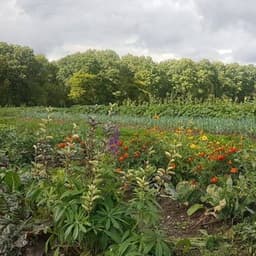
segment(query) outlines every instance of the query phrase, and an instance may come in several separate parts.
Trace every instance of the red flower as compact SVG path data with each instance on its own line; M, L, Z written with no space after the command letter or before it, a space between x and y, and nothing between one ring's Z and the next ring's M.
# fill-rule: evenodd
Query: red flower
M126 159L130 156L129 155L128 153L124 153L123 155L124 159Z
M215 184L219 181L218 177L214 176L210 179L210 183Z
M56 146L60 149L62 149L66 147L67 145L67 144L63 142L63 143L56 144L58 145Z
M129 148L128 146L124 146L123 148L126 152Z
M235 147L232 147L227 151L232 154L233 153L239 152L237 151L239 150Z
M233 167L230 169L230 173L234 174L238 173L238 168L234 167Z
M223 155L218 155L217 158L218 161L222 161L225 160L225 156Z
M122 156L120 156L118 160L120 161L118 162L122 162L126 159Z
M123 141L121 140L120 139L117 143L117 145L121 147L123 145Z

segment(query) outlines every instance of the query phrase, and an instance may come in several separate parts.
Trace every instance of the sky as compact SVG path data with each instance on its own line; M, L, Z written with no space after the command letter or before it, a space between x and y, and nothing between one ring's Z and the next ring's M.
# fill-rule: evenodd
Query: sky
M89 49L111 49L122 55L129 53L136 55L147 55L152 57L155 61L159 61L172 58L190 58L197 60L206 58L212 60L220 60L224 62L256 63L256 0L250 0L0 0L0 41L28 46L34 49L35 53L46 55L50 60L57 59L72 53Z

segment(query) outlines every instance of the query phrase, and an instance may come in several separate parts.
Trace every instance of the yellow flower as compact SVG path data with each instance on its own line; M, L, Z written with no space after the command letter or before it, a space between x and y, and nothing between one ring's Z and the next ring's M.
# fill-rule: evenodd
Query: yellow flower
M194 144L190 144L190 148L193 149L199 148L198 147L198 146Z
M209 140L207 139L209 138L205 135L204 135L200 137L200 140L205 141Z

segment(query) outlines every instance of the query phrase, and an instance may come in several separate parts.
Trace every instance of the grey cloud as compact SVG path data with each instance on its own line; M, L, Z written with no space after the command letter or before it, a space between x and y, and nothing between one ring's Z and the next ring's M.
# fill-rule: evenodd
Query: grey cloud
M195 0L196 5L199 13L204 17L206 24L210 26L211 29L216 30L227 29L231 27L237 28L248 29L256 22L255 12L256 10L256 2L253 0L224 0L226 1L220 0L216 0L212 1L208 0L207 1L203 0Z
M256 35L255 31L256 19L255 13L256 7L254 0L185 0L77 0L0 0L0 40L27 45L33 48L38 53L42 53L48 56L60 57L77 50L85 50L89 47L94 48L111 48L122 54L130 52L136 54L151 54L155 56L165 56L188 57L195 59L207 58L216 60L249 62L256 63L256 57L253 53L255 48Z

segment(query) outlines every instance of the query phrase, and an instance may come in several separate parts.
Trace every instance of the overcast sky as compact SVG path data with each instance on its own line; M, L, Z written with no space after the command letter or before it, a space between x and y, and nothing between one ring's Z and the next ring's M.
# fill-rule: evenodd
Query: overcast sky
M84 51L89 48L104 49L112 49L122 55L129 53L140 55L150 55L157 61L169 58L175 58L188 57L196 60L206 58L213 60L221 60L227 62L256 63L256 0L0 0L0 41L30 46L38 53L44 54L51 59L56 59L68 54L79 51Z

